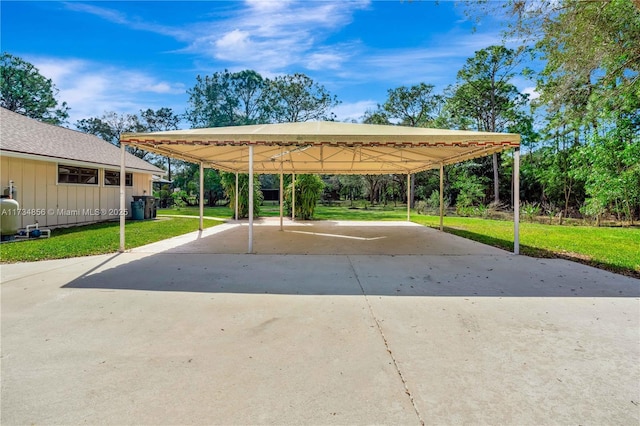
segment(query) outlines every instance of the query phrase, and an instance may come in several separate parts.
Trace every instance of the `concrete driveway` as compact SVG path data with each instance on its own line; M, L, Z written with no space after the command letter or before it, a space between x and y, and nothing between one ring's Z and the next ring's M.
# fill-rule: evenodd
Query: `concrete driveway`
M256 226L255 255L246 255L246 225L228 224L120 254L2 266L2 377L1 424L464 424L640 424L640 281L562 260L534 259L509 253L409 223L341 223L288 224L284 233L270 220Z

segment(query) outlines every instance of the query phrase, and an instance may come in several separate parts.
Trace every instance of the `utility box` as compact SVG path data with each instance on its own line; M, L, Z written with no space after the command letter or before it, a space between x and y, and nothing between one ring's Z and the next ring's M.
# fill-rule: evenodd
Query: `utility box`
M142 202L143 204L144 219L152 219L156 217L157 213L156 198L152 196L133 196L134 202Z

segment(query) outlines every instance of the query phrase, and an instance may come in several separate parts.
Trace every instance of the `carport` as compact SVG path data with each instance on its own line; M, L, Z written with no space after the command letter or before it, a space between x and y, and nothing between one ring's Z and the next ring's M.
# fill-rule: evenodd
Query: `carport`
M406 174L409 193L411 175L418 172L438 168L440 172L440 231L443 226L443 179L445 166L514 148L513 189L514 211L514 253L519 254L519 156L520 136L516 134L481 132L382 125L358 124L320 121L316 122L286 123L123 134L120 139L123 160L126 145L200 165L200 230L203 228L203 179L205 167L236 173L236 194L238 190L238 173L249 173L249 216L248 253L253 253L253 174L280 174L280 229L283 229L282 195L284 174ZM120 216L120 252L125 250L124 216ZM120 181L120 209L126 209L124 180ZM407 221L410 217L410 209L407 205ZM121 173L124 174L124 159L121 165Z

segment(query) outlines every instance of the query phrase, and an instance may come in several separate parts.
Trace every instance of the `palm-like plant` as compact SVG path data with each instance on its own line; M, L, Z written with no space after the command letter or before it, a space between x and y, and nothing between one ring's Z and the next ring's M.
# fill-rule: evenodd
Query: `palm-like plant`
M238 218L244 218L248 217L249 209L249 178L248 174L239 174L238 179L239 196L238 197ZM226 195L230 202L229 206L233 211L235 208L235 190L236 186L235 181L235 173L222 172L221 177L221 184L223 187ZM260 207L263 200L263 194L261 190L260 182L257 175L254 175L254 217L258 217L260 212Z
M313 174L302 174L296 176L295 185L295 217L305 220L312 219L317 202L321 197L325 185L320 176ZM291 213L292 199L292 185L288 184L285 194L285 206L288 212Z

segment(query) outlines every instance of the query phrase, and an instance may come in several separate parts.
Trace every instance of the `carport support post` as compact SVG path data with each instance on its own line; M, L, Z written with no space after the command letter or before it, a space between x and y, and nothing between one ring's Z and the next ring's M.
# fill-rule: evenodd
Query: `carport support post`
M283 164L281 160L280 162L280 176L279 191L280 223L280 231L283 231Z
M238 196L239 184L239 176L237 171L235 174L235 219L237 222L238 218L238 202L239 194Z
M119 252L122 253L125 251L125 223L126 217L125 213L126 209L125 203L126 193L126 186L125 158L125 143L120 142L121 155L120 172L120 202L119 200L120 207L119 211L120 235L120 241Z
M407 221L410 221L410 207L411 205L410 198L411 188L410 190L411 184L411 174L407 174Z
M203 225L204 203L204 167L203 162L200 162L199 167L199 206L199 230L202 231L203 229Z
M443 226L444 204L444 197L443 193L444 185L444 164L440 162L440 186L439 190L440 218L439 226L440 231L443 231Z
M248 242L248 252L249 254L253 253L253 224L254 202L254 194L253 171L254 149L253 145L249 145L249 207L248 215L249 217Z
M519 246L519 224L520 202L520 153L519 148L516 148L514 152L513 177L514 184L513 187L514 195L513 193L514 205L514 254L518 255L520 247Z
M295 173L292 173L292 221L295 220Z

